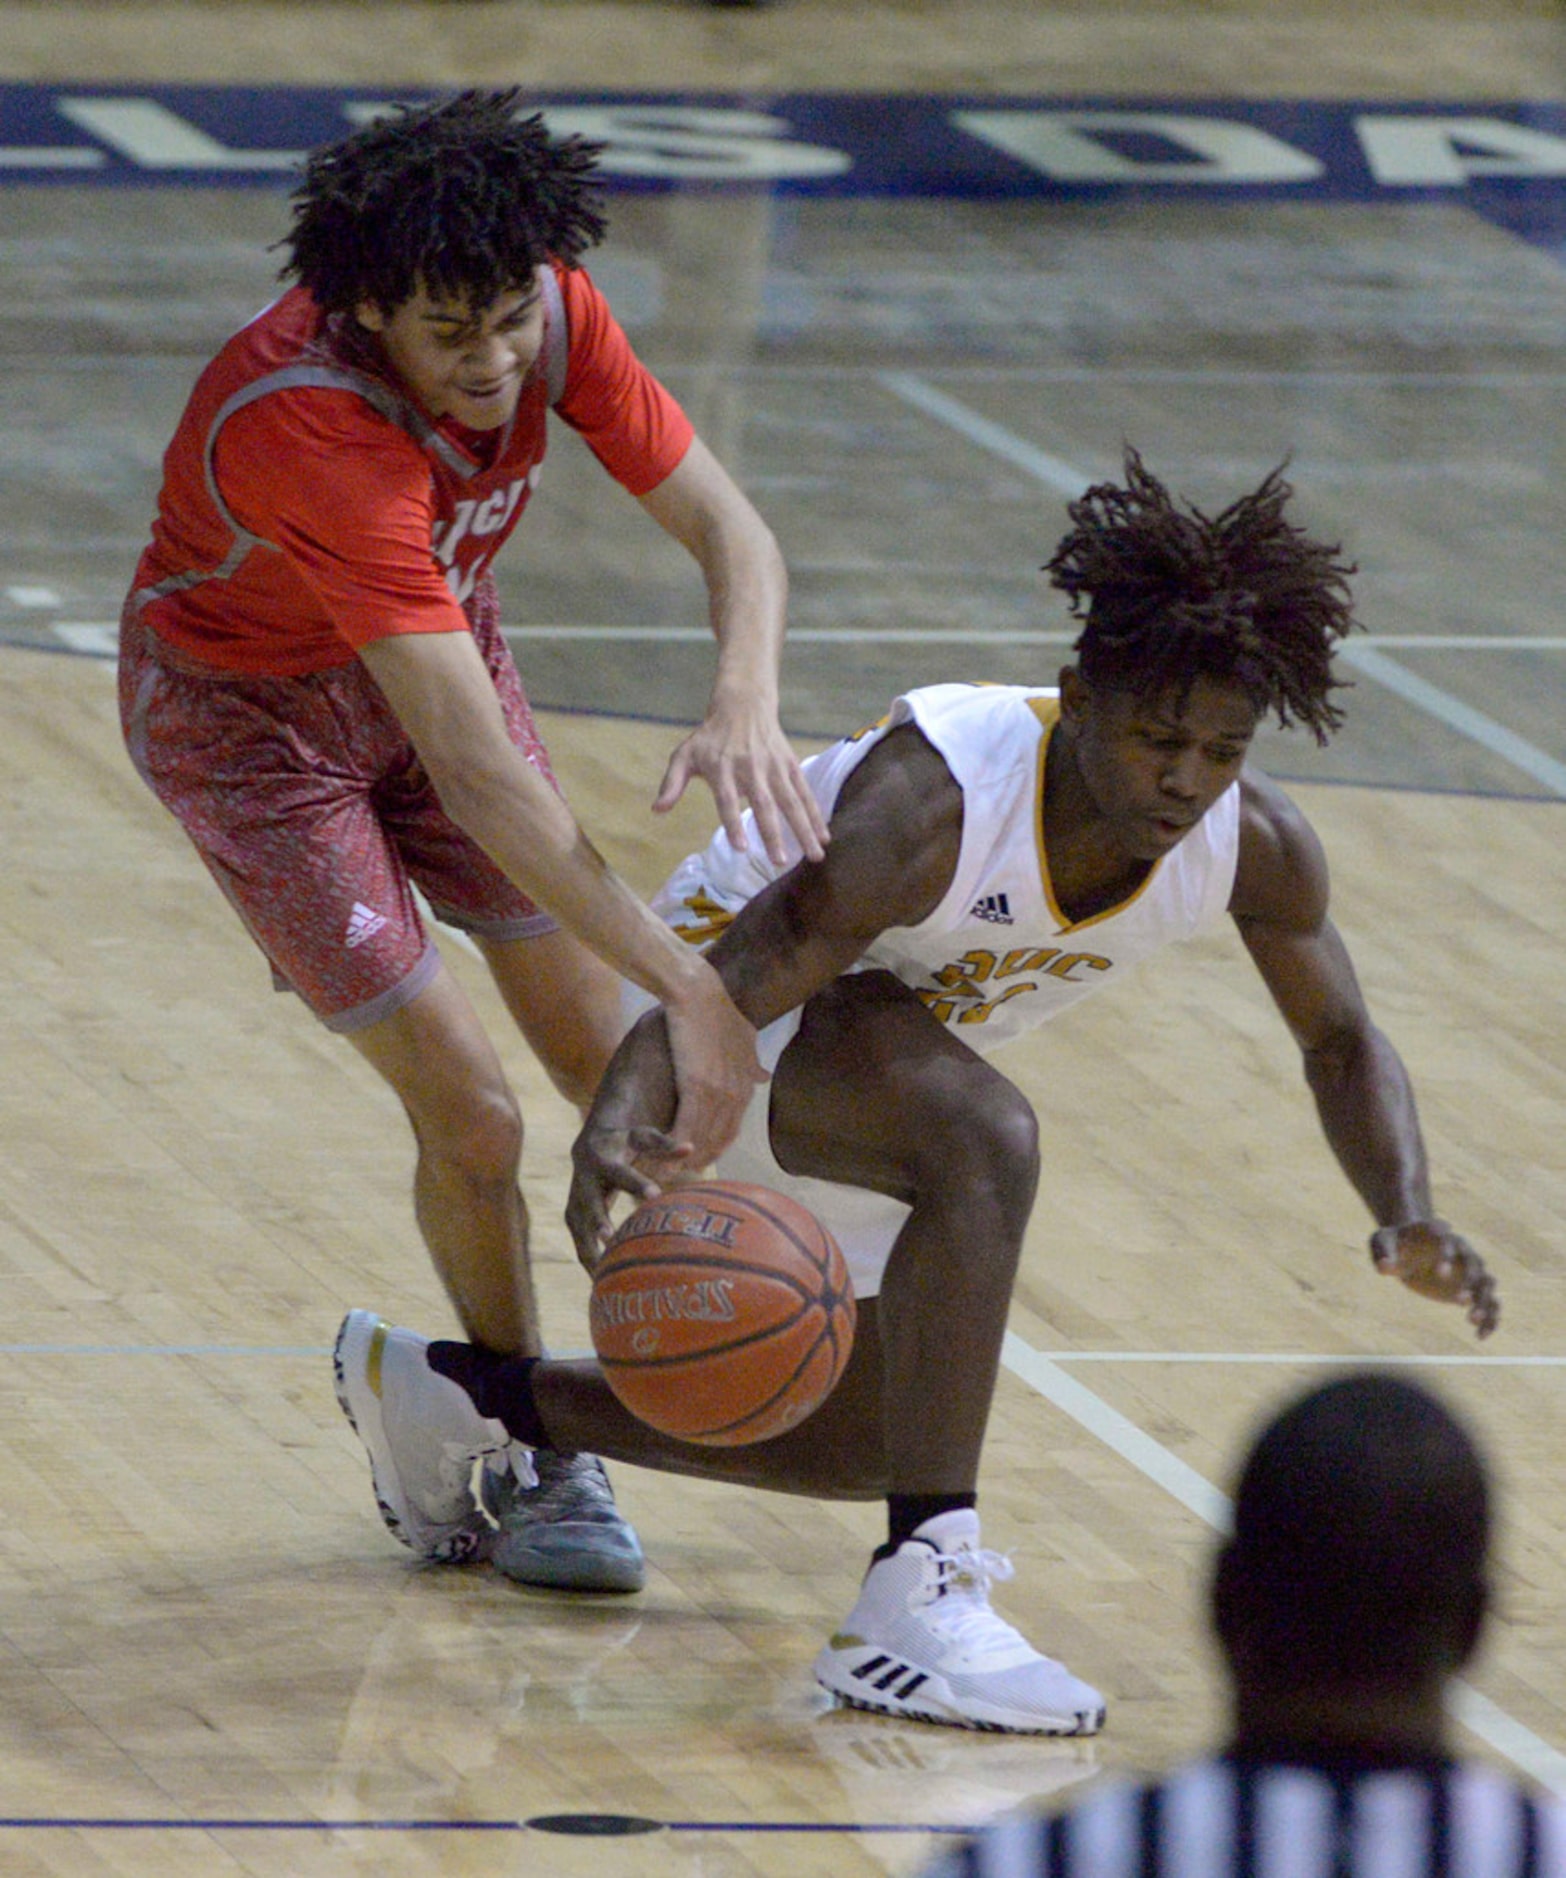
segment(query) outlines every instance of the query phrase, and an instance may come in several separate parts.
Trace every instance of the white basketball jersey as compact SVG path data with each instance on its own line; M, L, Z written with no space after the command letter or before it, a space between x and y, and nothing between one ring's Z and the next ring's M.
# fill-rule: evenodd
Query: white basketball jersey
M979 1053L987 1053L1111 982L1161 948L1191 936L1223 915L1231 895L1238 855L1239 787L1233 784L1177 847L1157 861L1142 884L1120 904L1075 923L1058 908L1052 888L1043 822L1045 755L1059 712L1054 689L945 683L903 694L880 723L806 760L803 771L828 818L847 778L891 729L912 721L940 753L963 792L964 816L959 858L949 889L936 909L918 925L887 929L865 954L860 966L887 968L913 989L934 1015ZM761 887L800 858L796 843L782 867L770 863L747 815L750 850L737 852L721 830L706 850L681 864L654 902L661 915L692 938L714 936Z

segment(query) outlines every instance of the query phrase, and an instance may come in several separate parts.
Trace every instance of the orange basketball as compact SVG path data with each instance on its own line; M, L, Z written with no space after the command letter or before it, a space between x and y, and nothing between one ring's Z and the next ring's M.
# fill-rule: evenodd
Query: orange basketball
M767 1440L800 1423L820 1405L841 1376L852 1345L856 1309L847 1268L837 1242L804 1206L784 1195L754 1184L708 1180L674 1188L637 1208L616 1232L595 1272L590 1312L591 1337L606 1378L618 1399L638 1418L664 1433L705 1445L736 1446Z

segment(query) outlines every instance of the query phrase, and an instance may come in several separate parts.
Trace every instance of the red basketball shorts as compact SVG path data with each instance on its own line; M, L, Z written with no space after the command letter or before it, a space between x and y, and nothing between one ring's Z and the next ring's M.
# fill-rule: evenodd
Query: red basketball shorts
M442 922L495 941L554 932L556 922L519 891L444 812L404 731L361 661L295 679L200 670L164 647L128 612L122 626L119 680L123 728L136 769L183 827L271 965L279 985L295 990L330 1029L347 1032L370 1026L410 1002L438 971L439 955L419 913L414 883ZM492 675L513 741L542 774L555 781L516 669L502 638L492 591L473 607L475 638Z

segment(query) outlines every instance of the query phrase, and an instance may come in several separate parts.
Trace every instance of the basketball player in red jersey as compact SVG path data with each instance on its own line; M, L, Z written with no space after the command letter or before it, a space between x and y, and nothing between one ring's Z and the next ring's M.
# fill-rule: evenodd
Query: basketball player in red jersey
M1480 1255L1438 1213L1405 1065L1370 1015L1328 908L1328 870L1318 837L1280 788L1246 761L1264 712L1326 738L1337 725L1331 647L1353 623L1345 565L1291 523L1277 475L1214 518L1179 506L1132 452L1124 482L1087 491L1049 571L1087 621L1057 690L946 684L906 693L882 722L809 759L804 767L833 834L823 857L772 868L721 834L676 870L653 904L707 953L760 1037L773 1078L717 1172L793 1193L836 1234L854 1279L858 1313L853 1352L833 1395L799 1427L751 1448L707 1448L658 1435L619 1406L595 1363L505 1359L348 1316L338 1348L353 1353L378 1334L389 1355L378 1396L358 1358L347 1369L357 1402L379 1402L383 1494L440 1516L439 1456L541 1442L584 1447L652 1468L827 1498L886 1498L890 1525L853 1610L816 1659L816 1678L843 1702L910 1719L1024 1732L1087 1734L1103 1723L1103 1696L1025 1640L990 1608L987 1586L1010 1567L980 1543L976 1485L1011 1293L1040 1172L1039 1125L1024 1095L984 1057L1169 945L1229 916L1296 1040L1328 1145L1376 1223L1369 1245L1376 1270L1463 1312L1481 1337L1494 1330L1500 1305ZM568 1220L585 1265L598 1258L616 1193L645 1197L685 1163L662 1130L675 1109L666 1023L654 1010L636 1022L614 1057L577 1144Z
M540 117L519 117L515 93L472 93L435 107L401 110L312 155L296 195L285 270L297 283L226 344L200 377L168 450L156 521L123 616L120 674L124 729L138 771L181 822L275 972L382 1074L402 1100L416 1137L416 1219L466 1332L482 1349L527 1355L540 1349L518 1175L522 1119L495 1050L422 925L413 890L478 943L515 1020L561 1092L585 1108L622 1028L617 973L641 986L667 1009L681 1092L676 1132L704 1159L728 1142L759 1078L754 1037L708 962L673 936L604 864L561 798L500 630L491 566L538 483L551 407L701 567L719 652L706 720L672 755L654 808L667 809L701 775L738 840L747 798L756 839L778 858L786 835L819 858L827 831L775 717L787 578L774 537L628 343L579 260L603 232L591 145L550 138ZM536 1485L500 1487L507 1528L495 1561L519 1579L574 1588L635 1589L644 1566L596 1460L544 1454ZM460 1556L493 1533L475 1503L470 1526L439 1542Z

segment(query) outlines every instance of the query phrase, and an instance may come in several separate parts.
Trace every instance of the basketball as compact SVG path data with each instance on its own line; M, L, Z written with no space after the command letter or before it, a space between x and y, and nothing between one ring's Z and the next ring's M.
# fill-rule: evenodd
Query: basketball
M678 1187L640 1205L617 1230L595 1272L590 1310L591 1337L608 1384L632 1415L665 1434L712 1446L738 1446L767 1440L802 1422L824 1401L844 1370L852 1345L856 1309L848 1272L838 1243L807 1208L783 1194L753 1184L709 1180Z

